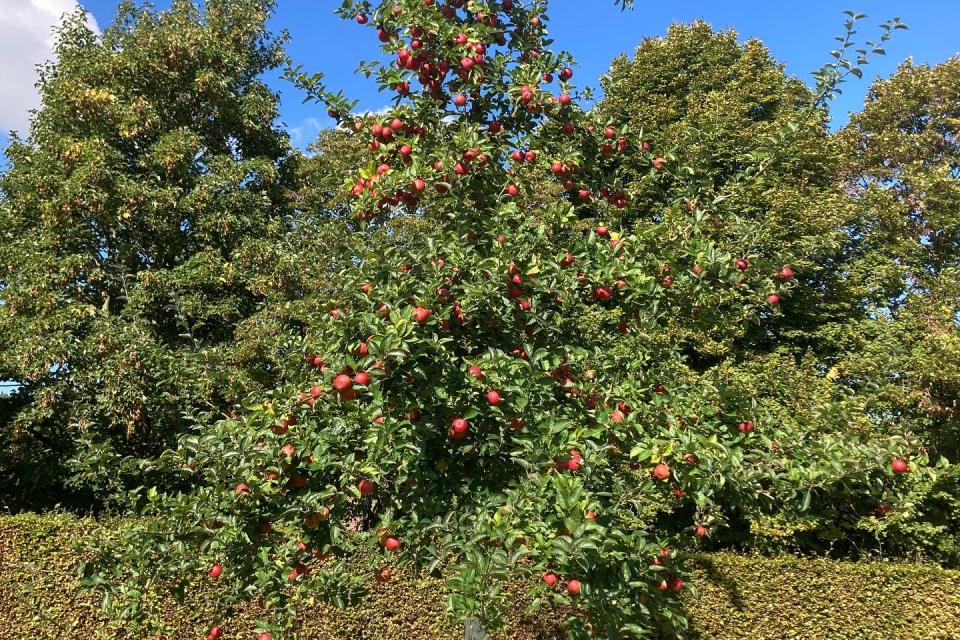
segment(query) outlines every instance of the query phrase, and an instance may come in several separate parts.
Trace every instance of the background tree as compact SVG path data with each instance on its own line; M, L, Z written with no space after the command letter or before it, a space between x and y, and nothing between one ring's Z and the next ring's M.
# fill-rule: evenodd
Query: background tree
M726 210L736 210L736 217L724 218L714 212L703 234L723 249L741 255L759 254L784 261L805 285L783 302L784 314L762 314L758 322L716 327L713 334L690 335L690 363L697 368L716 366L728 358L736 361L760 352L789 352L798 362L808 348L824 349L813 329L829 321L852 317L854 310L844 293L831 283L831 263L844 245L844 228L857 213L836 179L843 154L829 134L826 105L815 105L815 93L799 80L786 75L784 68L757 39L740 42L734 30L719 32L703 21L687 25L673 24L665 37L644 39L632 58L618 57L601 81L605 96L597 107L604 118L623 113L631 124L648 133L696 170L706 202L723 197ZM676 194L662 192L655 181L641 175L630 181L628 188L641 206L632 207L622 222L656 243L684 233L685 219L656 219L650 214ZM762 175L748 181L738 179L745 166L762 166ZM690 331L679 325L675 331Z
M830 375L851 388L867 389L872 399L868 413L877 421L896 421L920 435L935 458L954 465L950 473L934 485L919 485L907 508L897 510L871 523L894 548L923 553L955 562L960 555L960 540L957 536L960 495L956 464L960 456L960 220L960 60L955 58L936 66L916 65L908 59L891 78L877 81L871 88L862 112L854 115L838 137L845 146L843 178L859 213L847 230L846 260L840 273L841 284L861 312L855 323L831 322L823 331L834 337L839 354Z
M759 41L739 42L735 31L717 32L705 23L672 26L665 37L644 40L632 59L618 58L603 81L605 96L598 108L604 114L628 113L631 121L667 140L697 171L711 193L722 195L738 216L729 220L713 216L711 239L735 253L777 251L804 285L782 302L783 314L762 314L755 323L719 327L722 331L703 336L681 322L670 330L687 334L688 364L696 371L711 372L749 394L782 424L820 424L856 436L893 426L909 434L915 426L884 411L874 383L843 377L839 365L847 355L855 359L878 334L866 327L850 330L874 316L876 310L865 301L862 275L856 267L861 222L871 219L844 180L848 159L870 163L861 152L828 130L829 85L856 73L839 64L821 69L815 90L788 76ZM801 522L789 524L780 517L732 528L723 543L786 546L811 551L853 554L882 547L871 532L891 506L821 493ZM683 232L684 221L657 220L645 215L671 196L641 175L629 186L650 204L637 219L625 220L653 244L667 241ZM763 172L757 179L739 183L731 179L739 167L751 162L762 162ZM917 527L928 527L925 517L902 510L886 521L915 519ZM883 25L883 38L904 25L894 20ZM914 105L900 104L899 118L909 118ZM848 36L860 16L849 14ZM751 231L737 225L736 219L752 221ZM917 491L930 491L930 485L920 481ZM884 352L883 339L871 345ZM731 505L730 518L736 518L736 505ZM878 53L879 43L868 53Z
M253 390L275 382L274 341L282 321L281 304L303 288L302 267L320 260L293 251L287 239L292 226L290 189L296 186L286 133L277 127L277 98L258 77L283 61L282 42L264 30L273 3L261 0L211 0L202 11L193 3L177 0L168 12L157 13L122 2L115 23L98 37L85 26L82 14L70 16L58 32L55 62L40 71L41 107L33 116L29 139L14 138L7 152L11 164L0 180L0 331L5 336L0 351L4 377L16 381L15 409L4 417L5 460L0 479L7 505L50 501L97 504L144 471L138 467L176 439L196 411L224 412Z

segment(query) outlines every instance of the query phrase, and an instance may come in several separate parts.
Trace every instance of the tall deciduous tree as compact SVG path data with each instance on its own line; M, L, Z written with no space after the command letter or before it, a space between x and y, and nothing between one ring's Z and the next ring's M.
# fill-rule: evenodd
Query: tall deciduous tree
M952 472L936 485L919 485L906 508L873 524L894 548L931 554L955 562L960 558L959 537L960 482L956 464L960 459L960 209L960 59L955 58L934 67L906 61L891 78L878 81L871 87L864 107L838 135L846 150L843 176L859 215L850 227L841 282L863 313L856 322L831 324L827 329L837 337L839 357L831 374L852 387L868 389L873 399L869 411L877 420L901 422L904 428L922 435L933 456L953 463Z
M625 113L631 120L677 149L676 153L690 163L713 194L722 195L739 215L727 220L715 215L707 232L719 245L740 252L777 252L803 285L782 303L783 314L764 314L754 323L720 327L724 331L702 336L695 327L679 325L672 330L688 334L688 365L715 374L748 393L783 424L814 424L846 432L851 436L892 428L908 434L918 427L901 405L895 411L885 398L894 389L923 393L911 385L901 386L906 377L882 369L880 354L904 353L905 340L890 348L896 332L878 332L880 326L894 326L908 334L914 330L885 314L877 317L877 278L885 279L889 301L900 297L904 280L889 273L904 273L895 246L906 240L891 226L873 224L876 214L863 209L868 201L849 180L851 163L867 174L884 162L876 152L871 156L850 142L850 134L832 135L827 128L826 86L812 90L788 75L758 40L739 41L734 31L717 32L704 22L672 26L665 37L643 40L633 58L619 57L603 80L605 96L598 109L606 115ZM849 552L877 546L877 539L862 529L877 527L877 517L890 509L871 500L833 500L821 491L813 509L797 531L779 517L753 527L734 528L731 538L763 544L788 540L791 546ZM634 218L625 220L652 243L667 242L683 232L684 219L658 221L649 214L671 196L641 174L629 186L651 205L631 211ZM888 121L926 120L925 105L903 101L885 106ZM736 181L736 168L753 161L763 164L763 174L756 180ZM911 522L924 528L926 517L901 508L883 522ZM860 255L871 244L882 257L878 271L863 270ZM840 79L847 67L838 65L818 74L821 86ZM848 358L871 370L854 376ZM840 528L846 533L839 542L827 534ZM894 20L885 25L885 34L903 25ZM950 168L938 167L934 171L948 180ZM887 208L884 215L901 218L898 208ZM873 228L888 229L890 234L863 233ZM864 114L853 121L866 118L875 125L877 117ZM877 180L866 178L874 189L883 187ZM750 220L749 230L736 222ZM937 90L948 106L950 97ZM860 16L852 15L849 30Z
M844 245L845 227L857 214L837 177L842 160L841 146L832 139L827 126L828 112L823 105L816 106L814 92L798 79L790 77L759 40L740 41L734 30L716 31L706 22L672 25L664 37L644 39L632 58L618 57L602 80L605 95L598 108L607 118L621 113L632 125L647 131L696 170L706 202L723 197L727 209L736 211L737 217L711 216L703 233L724 249L742 255L759 254L784 261L805 285L783 303L786 314L761 317L760 322L719 328L715 335L691 335L694 363L709 366L752 353L788 349L798 356L811 347L821 352L830 350L810 328L854 315L854 307L832 283L830 263L838 258ZM632 207L623 221L658 243L684 232L685 220L656 219L650 214L676 194L661 191L656 183L639 174L628 187L645 206ZM739 177L744 166L762 167L762 175L746 182Z
M254 389L274 381L273 347L267 347L279 323L273 315L257 315L268 302L295 296L301 288L298 261L284 240L290 230L288 189L292 186L287 135L277 127L277 98L259 77L283 61L282 43L263 28L273 5L269 0L210 0L201 11L193 1L177 0L170 11L157 13L122 2L115 23L100 36L90 31L79 13L68 18L57 34L56 61L40 70L41 103L26 139L15 138L8 149L9 167L0 180L0 357L4 377L17 382L17 409L3 420L8 458L1 472L8 499L38 501L44 491L62 502L64 484L82 499L100 499L121 487L123 461L147 460L186 429L186 415L201 410L223 412Z

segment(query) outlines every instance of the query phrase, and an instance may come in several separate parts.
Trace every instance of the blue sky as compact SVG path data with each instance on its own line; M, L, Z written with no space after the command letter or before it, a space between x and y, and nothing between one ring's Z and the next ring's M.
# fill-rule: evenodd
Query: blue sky
M734 27L743 38L757 37L764 41L776 58L786 63L788 72L809 82L810 72L828 61L834 38L842 29L842 10L849 8L869 15L860 29L862 39L876 38L878 22L897 15L910 26L910 30L897 32L885 58L877 58L868 68L863 81L852 81L834 105L835 126L844 122L849 111L859 109L871 79L892 74L899 62L909 56L920 62L939 63L960 50L957 27L960 22L960 3L955 0L927 0L908 2L901 0L808 0L804 2L785 2L774 0L673 0L669 2L637 0L634 11L620 12L611 0L552 0L550 30L556 41L553 48L571 51L581 65L577 72L577 83L594 85L616 55L631 52L643 37L663 34L672 22L704 18L718 28ZM372 82L352 75L358 60L373 57L377 42L371 30L335 18L331 12L340 3L336 0L279 0L273 23L275 29L287 28L291 35L290 54L308 69L325 72L331 88L343 88L349 96L360 100L360 108L375 110L387 105L388 99L377 92ZM278 79L270 81L282 95L282 117L300 146L312 140L318 128L331 124L320 107L304 104L293 89ZM117 0L80 0L102 26L111 23ZM164 7L170 0L159 0L156 4Z

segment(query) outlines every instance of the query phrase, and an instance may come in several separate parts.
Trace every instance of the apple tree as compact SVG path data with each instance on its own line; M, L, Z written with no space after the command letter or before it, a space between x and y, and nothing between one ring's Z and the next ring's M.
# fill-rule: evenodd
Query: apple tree
M531 605L565 611L570 637L638 637L684 625L678 594L687 588L681 551L710 539L728 520L719 504L735 504L743 517L769 512L800 513L822 494L895 493L900 474L915 472L922 457L910 439L773 422L749 395L685 364L684 335L668 329L678 323L704 331L723 323L747 323L771 313L798 287L789 266L743 242L738 253L722 248L703 231L717 215L734 220L749 238L750 225L721 193L705 197L696 171L641 130L583 109L570 55L549 50L544 1L385 0L375 3L346 0L338 12L376 37L389 60L362 66L395 101L390 113L373 122L351 116L344 97L327 91L318 77L291 70L291 76L372 150L375 160L342 177L357 237L384 230L378 251L353 253L333 279L336 293L317 301L308 323L288 337L281 384L249 399L242 414L203 424L158 463L182 474L185 491L142 491L142 520L90 565L88 583L104 589L118 618L149 618L148 586L162 585L175 593L215 580L223 593L224 617L201 631L220 638L230 605L249 600L263 611L262 634L281 634L292 628L295 608L318 596L346 604L362 590L389 579L395 562L448 575L453 614L495 629L508 605L505 582L528 583ZM611 222L636 205L624 178L639 171L673 196L654 210L634 210L635 216L686 221L657 244ZM760 179L762 166L736 167L739 181ZM390 234L391 227L415 224L421 233Z

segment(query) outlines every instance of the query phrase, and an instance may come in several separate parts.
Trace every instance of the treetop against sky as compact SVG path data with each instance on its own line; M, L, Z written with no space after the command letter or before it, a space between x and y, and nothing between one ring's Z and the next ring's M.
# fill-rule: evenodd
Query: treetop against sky
M827 62L842 21L841 10L849 8L868 14L859 34L870 39L874 25L897 15L912 28L891 41L887 56L873 60L865 70L863 82L850 82L834 104L834 126L845 124L848 112L860 110L865 92L875 76L890 76L900 61L911 56L918 62L939 63L958 52L953 26L960 20L960 5L952 0L931 0L920 3L905 3L898 0L862 0L858 2L767 3L745 2L717 3L706 0L683 0L666 4L637 2L633 10L623 12L611 2L585 3L573 0L554 0L550 6L550 32L556 41L553 48L571 51L579 63L578 77L594 86L616 55L631 53L642 38L663 35L671 23L705 19L718 28L732 27L744 38L759 37L779 60L784 60L788 72L809 82L811 72ZM354 76L357 61L369 57L359 26L341 22L332 14L339 2L304 2L297 0L281 0L271 24L276 31L290 31L289 54L308 70L325 72L329 86L344 89L347 95L358 100L360 109L378 111L388 105L389 97L377 92L376 85ZM50 28L60 14L75 5L77 0L8 0L0 5L0 75L9 80L0 90L0 131L25 130L27 110L36 105L32 68L50 54ZM333 124L315 105L303 104L296 89L276 76L270 84L282 94L282 116L296 146L304 147L311 142L319 129ZM100 27L110 24L116 12L117 0L78 0ZM163 8L170 0L156 0L155 4ZM6 133L1 133L0 144L6 143Z

